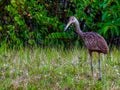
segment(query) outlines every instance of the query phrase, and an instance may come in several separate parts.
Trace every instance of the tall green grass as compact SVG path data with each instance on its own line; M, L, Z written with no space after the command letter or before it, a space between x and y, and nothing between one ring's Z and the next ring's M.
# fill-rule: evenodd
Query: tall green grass
M89 57L88 52L86 49L82 48L64 49L63 47L59 48L36 48L38 47L30 48L10 49L6 49L5 47L1 47L0 50L0 90L39 90L37 89L44 90L94 90L119 90L120 88L120 51L119 51L115 48L107 55L105 55L101 54L102 72L102 81L97 81L98 75L98 66L97 57L98 57L97 53L93 53L94 73L94 77L92 77L89 62Z

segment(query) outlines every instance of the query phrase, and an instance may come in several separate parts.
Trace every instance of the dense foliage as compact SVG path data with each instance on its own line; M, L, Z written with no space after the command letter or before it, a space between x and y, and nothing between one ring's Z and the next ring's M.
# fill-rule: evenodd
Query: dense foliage
M32 45L36 44L39 45L56 45L60 44L64 45L65 44L70 45L75 43L79 40L81 44L81 38L77 37L76 33L74 33L74 27L71 27L69 31L66 33L63 32L65 25L67 22L70 16L76 16L81 24L81 26L85 23L85 28L81 27L82 28L84 32L89 31L93 31L103 35L108 42L110 44L114 44L119 45L120 43L120 38L119 40L120 32L120 2L117 0L37 0L39 1L33 0L10 0L4 1L6 0L0 0L0 7L1 5L0 12L0 43L1 46L5 42L8 46L12 47L15 45L19 46Z

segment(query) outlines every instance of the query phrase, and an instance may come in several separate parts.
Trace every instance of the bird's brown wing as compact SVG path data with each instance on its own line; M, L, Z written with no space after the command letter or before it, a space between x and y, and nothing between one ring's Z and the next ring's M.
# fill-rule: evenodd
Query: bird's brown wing
M93 49L92 50L96 48L97 40L94 38L96 37L94 33L92 32L88 32L84 33L84 40L85 44L89 50Z
M98 41L97 45L100 50L104 53L107 54L109 50L108 47L107 43L103 37L99 35L98 36L97 42Z
M98 51L104 53L108 52L108 49L107 44L103 37L100 35L96 33L92 32L86 32L88 33L84 33L84 41L87 48L92 51Z

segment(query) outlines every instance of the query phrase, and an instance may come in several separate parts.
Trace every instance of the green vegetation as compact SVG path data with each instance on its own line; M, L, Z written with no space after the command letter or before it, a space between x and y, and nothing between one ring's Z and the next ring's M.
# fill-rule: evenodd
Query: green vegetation
M119 55L120 51L118 51L115 47L113 50L109 55L101 55L102 69L102 81L97 81L98 71L97 55L98 54L94 53L94 60L93 58L94 66L94 78L92 78L91 73L89 62L89 59L87 51L83 48L65 49L61 47L60 49L52 48L40 48L36 47L36 48L29 49L31 48L21 48L18 50L14 49L10 49L0 48L0 90L9 90L13 89L22 90L35 90L39 89L44 90L56 90L60 89L65 90L63 89L70 90L68 89L75 90L73 89L80 90L116 90L120 89L120 59L119 61L120 56Z
M84 32L89 31L93 31L98 33L105 37L105 38L109 44L112 44L119 45L120 25L120 4L119 0L55 0L57 1L51 0L42 0L38 1L32 0L8 0L7 2L4 0L0 0L0 7L1 5L0 14L0 42L2 42L7 43L9 47L19 46L34 45L34 44L41 45L48 45L48 44L52 45L56 44L56 45L60 44L65 44L69 45L70 44L74 41L74 42L79 41L82 46L81 41L78 37L77 39L76 36L74 32L74 27L71 27L68 33L64 33L63 30L70 16L76 16L80 23L84 20L85 20L86 27L83 30Z
M0 90L44 90L87 90L85 89L92 90L120 90L120 55L120 51L115 48L111 49L111 45L116 45L118 49L120 45L120 4L119 0L0 0ZM97 81L98 71L97 55L98 54L94 53L94 74L95 72L94 78L92 78L90 69L88 52L84 46L83 42L80 37L76 35L74 26L70 26L69 30L65 34L63 31L66 24L70 16L76 16L80 23L83 23L85 20L85 28L81 29L85 32L93 31L98 33L102 35L106 40L108 42L110 51L108 55L101 55L102 69L102 81Z

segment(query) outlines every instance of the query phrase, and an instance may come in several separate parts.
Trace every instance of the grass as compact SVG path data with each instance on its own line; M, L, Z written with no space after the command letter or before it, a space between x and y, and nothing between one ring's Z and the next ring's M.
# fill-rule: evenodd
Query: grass
M94 79L91 75L90 67L89 62L89 56L87 50L83 48L76 48L70 49L58 48L60 49L54 48L31 48L33 49L27 48L22 48L18 50L14 49L7 49L1 46L0 51L0 90L39 90L89 90L119 90L120 88L120 51L119 51L115 48L112 50L110 54L106 55L101 54L102 72L102 81L97 81L98 75L98 68L97 57L98 57L96 53L93 53L94 73Z

